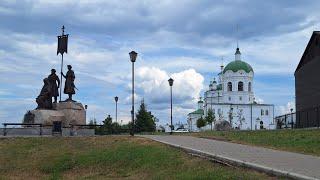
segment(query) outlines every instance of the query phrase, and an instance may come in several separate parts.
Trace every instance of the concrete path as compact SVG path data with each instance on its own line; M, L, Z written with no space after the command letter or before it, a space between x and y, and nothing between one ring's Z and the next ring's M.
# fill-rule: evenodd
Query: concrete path
M320 157L289 152L281 151L258 147L251 146L232 143L188 136L175 136L153 135L145 135L144 137L189 151L190 152L202 155L227 162L260 170L277 175L282 175L297 179L320 179Z

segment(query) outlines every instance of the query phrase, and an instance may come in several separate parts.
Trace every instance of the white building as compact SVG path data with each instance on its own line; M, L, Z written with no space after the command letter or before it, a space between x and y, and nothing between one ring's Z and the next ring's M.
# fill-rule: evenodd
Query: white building
M274 104L260 104L255 101L253 87L254 72L252 67L246 62L241 60L241 54L238 47L235 54L235 60L226 65L225 67L221 66L221 71L218 75L218 83L215 78L210 82L208 90L204 94L204 102L200 99L197 110L188 114L188 119L189 129L192 131L199 131L196 125L196 121L202 116L205 117L209 109L212 109L215 116L216 121L223 120L229 121L233 128L243 130L270 129L275 129L274 116ZM201 129L210 129L209 125Z

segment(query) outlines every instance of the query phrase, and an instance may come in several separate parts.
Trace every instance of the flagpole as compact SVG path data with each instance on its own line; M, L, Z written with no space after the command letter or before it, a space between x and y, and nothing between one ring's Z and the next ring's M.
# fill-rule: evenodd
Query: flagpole
M63 52L62 54L61 67L60 80L61 80L60 87L60 101L61 103L62 89L63 81L62 77L63 65Z

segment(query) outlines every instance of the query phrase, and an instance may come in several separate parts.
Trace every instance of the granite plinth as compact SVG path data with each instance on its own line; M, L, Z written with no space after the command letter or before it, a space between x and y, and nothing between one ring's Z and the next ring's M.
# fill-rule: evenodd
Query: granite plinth
M61 102L53 104L53 108L52 110L42 109L36 109L31 111L32 114L34 114L34 118L32 122L29 123L37 123L45 125L52 125L54 120L55 121L61 121L63 126L65 127L71 125L69 124L84 125L86 124L86 112L82 104L78 102L70 101L64 101L66 102Z
M66 101L64 102L60 102L56 104L55 105L55 109L58 111L63 113L65 117L65 125L74 124L80 125L79 124L83 125L86 124L86 112L82 104L78 102L70 101Z
M58 111L54 110L36 109L37 110L32 110L31 113L35 115L34 118L34 123L37 123L45 125L52 125L52 122L55 121L59 121L64 122L65 120L65 116L63 112Z

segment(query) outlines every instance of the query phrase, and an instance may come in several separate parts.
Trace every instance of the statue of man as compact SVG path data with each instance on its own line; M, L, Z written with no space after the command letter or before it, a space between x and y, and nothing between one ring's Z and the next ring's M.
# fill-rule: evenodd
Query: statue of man
M62 76L66 79L65 84L64 90L64 94L68 94L69 97L68 97L67 101L72 101L72 95L75 94L75 84L74 86L75 75L71 65L67 65L68 69L68 70L66 74L65 76L61 71Z
M36 101L38 105L37 109L52 109L52 101L51 86L49 81L48 78L46 78L43 80L44 84L39 95L36 99Z
M55 69L51 69L51 73L48 77L49 83L50 81L52 97L54 97L54 103L57 103L57 98L59 95L58 89L60 86L60 82L59 78L56 74L55 75L56 71Z

